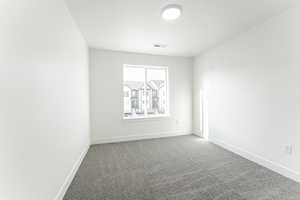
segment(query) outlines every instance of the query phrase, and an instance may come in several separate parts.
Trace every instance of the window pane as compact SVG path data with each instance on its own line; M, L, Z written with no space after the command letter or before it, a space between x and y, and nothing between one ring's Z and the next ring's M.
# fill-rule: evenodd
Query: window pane
M124 117L133 117L144 116L145 114L145 94L144 90L145 82L145 70L144 68L132 67L124 67L123 81L124 107Z
M147 88L146 97L146 101L147 111L148 115L153 115L166 114L167 110L167 89L166 70L164 69L147 69L147 75L146 79L147 81L147 85L146 90Z

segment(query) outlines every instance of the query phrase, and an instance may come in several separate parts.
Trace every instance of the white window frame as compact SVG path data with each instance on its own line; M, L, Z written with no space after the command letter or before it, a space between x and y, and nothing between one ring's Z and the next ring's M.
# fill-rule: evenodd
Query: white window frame
M122 83L122 93L123 95L124 79L124 70L126 67L137 68L141 68L145 69L145 78L145 82L147 82L147 71L146 69L164 69L166 73L166 75L165 79L167 84L166 91L166 102L167 100L166 109L166 113L164 114L160 114L152 116L149 116L147 110L147 105L145 108L145 114L144 116L126 117L124 116L124 112L122 108L122 117L125 120L144 119L148 119L163 118L170 117L170 110L169 91L169 79L168 66L160 66L142 65L137 65L127 64L123 64ZM124 96L122 96L122 105L124 109ZM144 91L146 91L145 88Z

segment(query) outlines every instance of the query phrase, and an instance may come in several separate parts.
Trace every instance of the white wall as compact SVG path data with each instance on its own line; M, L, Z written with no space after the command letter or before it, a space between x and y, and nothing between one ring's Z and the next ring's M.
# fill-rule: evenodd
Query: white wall
M59 0L1 0L0 6L0 114L0 200L53 200L57 194L74 164L82 152L86 149L89 142L88 85L88 52L85 42L76 27L63 1Z
M157 56L149 55L90 49L90 80L91 92L90 96L91 110L91 125L92 143L96 143L139 138L147 138L148 136L183 134L191 133L192 127L192 59L188 58L177 57ZM171 117L167 118L151 119L123 120L123 89L122 85L123 71L123 64L165 66L169 66L170 109ZM175 123L177 119L178 124Z
M241 35L236 39L229 41L199 57L195 58L194 73L194 130L199 130L199 90L204 91L205 99L208 103L207 108L208 117L209 137L212 141L218 142L247 156L288 176L300 180L300 101L300 36L300 6L297 6ZM285 145L294 145L294 152L292 156L284 153Z

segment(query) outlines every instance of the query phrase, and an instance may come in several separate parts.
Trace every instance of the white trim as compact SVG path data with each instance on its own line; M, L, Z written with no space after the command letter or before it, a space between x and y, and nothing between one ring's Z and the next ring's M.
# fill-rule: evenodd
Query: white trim
M140 65L132 64L123 64L124 67L134 67L139 68L143 68L147 67L145 68L160 69L168 69L168 66L162 65L155 65L139 64Z
M76 174L82 162L88 151L89 147L86 147L80 155L79 157L74 164L71 170L67 176L65 180L57 194L54 200L63 200L63 198L65 194Z
M128 117L123 117L123 120L144 120L151 119L149 120L154 119L165 118L169 118L172 116L168 114L157 114L159 115L148 116L150 115L146 116L142 116Z
M202 132L199 130L194 130L193 133L193 135L195 135L199 137L203 137Z
M224 142L214 138L209 138L209 141L228 150L241 156L247 159L263 166L284 176L294 180L295 181L300 182L300 173L291 169L288 168L278 163L276 163L260 156L244 150L240 148L233 146L235 145L228 144Z
M144 135L133 135L116 137L106 138L97 139L92 141L92 145L99 144L114 143L130 141L134 141L148 139L152 139L170 137L187 135L191 135L192 133L192 131L175 131L173 132L168 132L156 133Z

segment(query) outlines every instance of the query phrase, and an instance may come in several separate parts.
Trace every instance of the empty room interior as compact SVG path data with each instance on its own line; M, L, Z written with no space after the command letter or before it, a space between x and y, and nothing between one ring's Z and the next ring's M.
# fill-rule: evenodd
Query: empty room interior
M0 0L0 200L300 200L300 0L88 0Z

